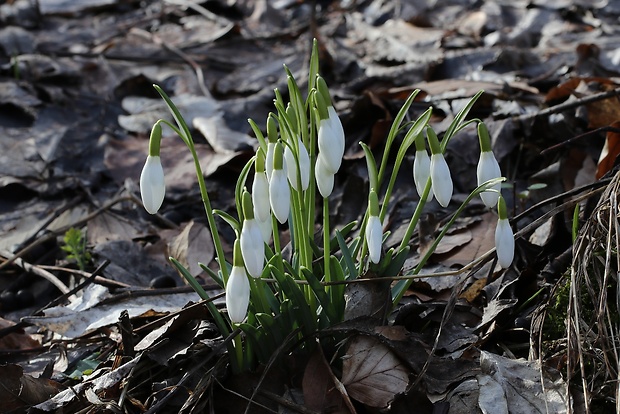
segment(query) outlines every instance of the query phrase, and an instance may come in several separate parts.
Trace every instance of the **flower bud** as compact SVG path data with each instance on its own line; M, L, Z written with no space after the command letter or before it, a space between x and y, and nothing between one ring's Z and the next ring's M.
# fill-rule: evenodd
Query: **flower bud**
M271 209L279 222L283 224L287 221L290 208L290 188L287 179L287 175L283 168L283 162L282 145L277 142L274 152L274 168L269 183L269 194Z
M365 232L365 237L368 248L370 261L373 263L379 263L381 255L383 236L383 230L379 214L378 198L375 191L371 189L369 200L369 214Z
M151 214L156 214L163 202L165 195L165 182L163 169L160 158L159 156L149 155L142 170L140 178L140 190L143 204L147 212Z
M326 167L331 173L335 174L339 170L344 154L345 139L344 132L341 122L333 106L328 106L328 118L320 120L318 130L318 142L319 154L323 155Z
M249 305L250 295L250 287L248 277L240 257L240 245L239 240L235 240L234 256L233 260L234 264L226 284L226 306L230 320L234 323L240 323L245 319Z
M477 178L478 186L489 180L501 177L501 171L498 163L492 151L481 152L477 168ZM497 203L500 193L501 183L498 183L490 188L496 191L485 191L479 194L485 205L490 208L494 207Z
M503 197L500 196L498 200L498 210L499 216L495 232L495 237L496 251L499 265L503 268L508 268L511 264L514 258L515 243L513 231L507 218L506 206Z
M270 217L271 212L269 198L269 186L264 164L265 162L263 151L259 147L255 164L255 173L252 188L252 201L254 208L254 215L257 220L262 221L268 221Z

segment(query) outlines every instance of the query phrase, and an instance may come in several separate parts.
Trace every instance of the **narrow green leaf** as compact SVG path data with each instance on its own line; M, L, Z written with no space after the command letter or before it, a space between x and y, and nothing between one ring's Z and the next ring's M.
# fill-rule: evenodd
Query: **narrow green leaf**
M174 266L181 275L204 301L211 298L197 281L183 265L171 256L169 259ZM230 331L227 324L219 311L212 301L206 302L207 307L213 318L221 334L225 337L229 335Z

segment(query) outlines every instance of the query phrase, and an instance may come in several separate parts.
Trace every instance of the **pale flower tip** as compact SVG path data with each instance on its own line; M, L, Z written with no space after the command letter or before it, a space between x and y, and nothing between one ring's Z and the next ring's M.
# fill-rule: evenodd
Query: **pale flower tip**
M165 181L163 169L160 158L159 156L151 156L149 155L142 170L140 178L140 189L142 201L146 211L151 214L156 214L163 203L165 195Z

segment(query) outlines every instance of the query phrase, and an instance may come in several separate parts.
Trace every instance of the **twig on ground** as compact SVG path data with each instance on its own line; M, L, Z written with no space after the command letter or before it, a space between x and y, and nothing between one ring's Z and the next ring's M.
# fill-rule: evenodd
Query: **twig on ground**
M36 265L27 262L20 257L17 257L9 252L0 249L0 255L7 259L6 263L10 261L15 265L20 267L26 271L41 277L47 280L60 290L64 294L68 294L70 290L60 279L50 272ZM76 297L71 296L73 300Z

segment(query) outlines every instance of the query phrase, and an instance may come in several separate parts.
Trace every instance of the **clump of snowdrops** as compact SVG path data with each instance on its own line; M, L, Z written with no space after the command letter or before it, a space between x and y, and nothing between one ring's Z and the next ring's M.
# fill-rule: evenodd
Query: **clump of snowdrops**
M152 128L148 156L140 178L140 189L145 210L154 215L159 209L165 197L164 173L160 160L162 124L172 129L185 143L193 156L202 199L216 251L218 270L202 267L226 292L226 309L221 311L209 301L209 309L222 335L227 336L238 327L242 332L228 345L233 369L240 371L268 361L275 350L288 340L313 338L317 331L343 321L345 307L344 292L346 283L370 272L378 277L399 275L409 252L409 243L426 202L434 197L444 208L451 202L453 187L450 172L443 155L451 138L468 125L477 124L481 153L477 171L478 185L455 212L411 275L418 274L447 230L469 202L478 195L489 208L498 207L498 221L495 239L498 262L504 268L511 264L514 252L514 237L507 219L506 206L500 194L501 171L492 151L488 131L480 120L464 120L480 92L458 114L440 141L428 123L432 112L431 107L414 121L404 122L406 115L418 92L414 91L404 103L391 126L379 165L370 149L362 142L368 169L368 206L361 222L352 222L341 228L331 229L329 220L330 196L334 187L334 177L340 168L345 148L345 134L325 81L318 73L318 53L315 41L309 65L308 89L305 98L290 71L286 68L289 101L285 101L280 91L275 90L275 112L269 114L264 131L253 121L248 120L258 141L256 154L240 173L235 190L237 217L212 208L205 182L189 129L178 109L162 89L154 85L171 112L175 123L159 119ZM384 221L398 172L412 144L415 148L413 178L420 200L399 246L386 250L382 245L389 232L384 231ZM232 227L236 235L232 259L225 256L216 223L217 215ZM173 258L169 259L204 300L208 295L185 268ZM392 285L392 306L397 305L413 279L403 279ZM284 259L280 233L285 225L290 229L292 254L289 261ZM405 135L398 148L395 161L387 161L398 134ZM310 347L315 341L302 341L300 347ZM321 237L314 237L320 227Z

